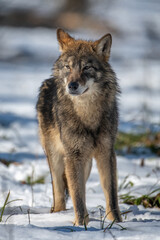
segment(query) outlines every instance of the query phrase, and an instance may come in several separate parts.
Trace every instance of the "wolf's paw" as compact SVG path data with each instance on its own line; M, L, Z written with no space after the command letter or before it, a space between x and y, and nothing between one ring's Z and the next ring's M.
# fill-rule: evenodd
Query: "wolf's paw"
M51 207L50 212L51 213L56 212L65 211L67 209L63 206L59 207Z
M122 222L122 218L119 211L117 213L113 212L106 213L107 217L108 220L118 222Z
M75 218L74 222L74 226L81 226L79 225L87 226L89 221L89 214L87 213L85 217L80 219L81 218Z

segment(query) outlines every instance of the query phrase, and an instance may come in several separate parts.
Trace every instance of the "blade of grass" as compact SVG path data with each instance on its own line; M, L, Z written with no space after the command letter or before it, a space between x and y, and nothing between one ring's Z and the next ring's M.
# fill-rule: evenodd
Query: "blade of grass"
M160 188L156 188L158 189L154 189L153 191L146 195L149 196L158 191L160 191Z
M6 206L10 195L10 191L9 191L6 198L3 206L1 212L0 218L0 222L2 222L2 218L4 213L4 210Z
M86 218L90 215L88 213L84 218L84 226L86 232L87 230Z
M104 232L108 229L111 229L116 220L115 218L111 223L107 225L108 226L104 229L103 233Z
M24 199L14 199L16 200L12 200L6 203L6 205L7 205L13 202L18 201L22 201Z
M123 225L121 225L117 223L115 224L118 225L121 229L119 230L127 230L127 228L122 226Z
M7 218L5 221L5 224L9 218L15 214L15 210L18 208L20 208L21 212L23 212L21 207L20 206L16 207L15 207L12 212Z
M109 211L104 217L103 221L102 222L102 228L101 229L105 228L104 227L105 219L106 219L108 215L111 211Z
M110 225L109 228L110 229L111 229L116 220L115 218Z
M129 213L133 211L130 210L128 210L124 212L121 212L121 215L124 215Z

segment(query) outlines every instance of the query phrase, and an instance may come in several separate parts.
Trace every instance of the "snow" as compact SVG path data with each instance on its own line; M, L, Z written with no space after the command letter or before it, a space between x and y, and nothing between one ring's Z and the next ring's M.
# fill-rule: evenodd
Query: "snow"
M158 240L160 232L159 224L160 220L160 213L158 209L145 209L141 206L129 206L120 202L120 208L122 212L128 210L132 211L124 217L124 222L120 224L125 230L122 231L120 226L114 224L111 230L106 230L105 232L101 229L100 212L99 208L105 209L105 201L103 193L99 183L99 179L95 161L94 162L92 172L86 187L86 192L87 206L90 216L90 220L86 232L83 226L79 227L73 226L74 213L71 199L68 200L67 207L67 211L51 214L49 212L51 206L52 196L50 177L48 171L47 161L43 160L35 160L31 162L27 160L19 164L20 165L11 164L7 167L0 163L0 173L1 191L0 205L2 205L7 194L10 188L10 200L15 199L22 199L7 206L3 217L3 221L0 225L1 239L15 239L63 239L64 237L67 239L84 239L88 238L99 239L103 238L108 239L112 239L111 233L115 236L116 239L149 239L153 238ZM130 162L126 157L118 157L118 161L119 185L123 181L126 174L129 174L129 178L134 184L134 185L131 191L136 194L138 192L144 194L151 191L153 185L157 182L157 178L160 179L160 174L157 170L156 174L151 170L156 169L156 159L150 159L146 160L146 164L143 168L137 163L137 159ZM31 176L34 168L34 173L33 175L35 179L39 176L45 176L45 184L37 184L33 186L33 200L32 197L32 190L31 186L21 184L21 181L26 179L27 176ZM130 189L123 189L118 192L121 194ZM110 222L106 219L104 226L105 228ZM148 172L151 176L147 176ZM10 216L13 212L14 214Z
M159 240L160 232L160 210L155 208L151 209L140 206L130 206L123 203L119 198L119 205L122 212L130 210L124 217L120 227L114 223L111 229L104 232L101 228L100 211L104 214L105 200L100 184L95 161L86 187L86 195L87 207L90 217L90 221L86 232L84 226L78 227L73 226L74 214L72 202L69 197L67 204L67 210L59 213L49 213L52 202L52 192L49 168L39 141L35 107L39 88L42 81L50 76L53 63L59 55L58 47L55 30L40 28L32 29L5 27L0 27L0 137L0 158L13 162L8 167L0 162L0 208L3 204L10 189L10 200L22 199L7 205L4 213L3 220L0 224L0 239L44 239L96 239ZM158 1L120 1L107 1L109 5L103 0L101 4L97 1L92 1L90 12L100 18L108 20L121 31L120 36L113 33L113 41L111 63L117 75L122 92L120 99L120 131L144 131L148 126L155 130L159 130L160 118L160 110L159 106L160 98L160 67L159 40L148 37L148 32L153 25L159 39L160 35L159 13L160 5ZM131 181L134 185L119 189L118 195L129 193L135 196L140 196L160 187L160 158L150 154L144 155L140 151L139 155L133 155L117 156L118 172L118 185L120 186L127 176L127 182ZM12 0L3 1L6 12L15 7L36 9L45 13L51 9L53 1L47 0L47 6L42 0L29 1ZM95 39L100 37L99 33L95 33L81 29L72 35L82 38ZM23 183L29 175L33 180L43 176L46 184L36 184L32 187ZM60 2L54 1L55 9L59 8ZM145 156L144 167L140 166L141 161ZM110 222L106 220L103 227L106 227ZM42 6L37 9L37 5ZM122 231L122 227L127 229Z

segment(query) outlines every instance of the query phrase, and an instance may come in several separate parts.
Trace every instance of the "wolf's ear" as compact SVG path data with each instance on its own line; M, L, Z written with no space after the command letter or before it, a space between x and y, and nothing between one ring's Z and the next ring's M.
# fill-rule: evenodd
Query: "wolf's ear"
M61 52L65 51L69 44L74 41L74 38L73 38L67 33L63 30L59 28L58 30L57 28L57 38L59 43L60 49Z
M111 33L110 35L109 33L105 35L100 39L95 42L97 54L101 56L107 61L109 60L110 55L110 51L112 43L112 38Z

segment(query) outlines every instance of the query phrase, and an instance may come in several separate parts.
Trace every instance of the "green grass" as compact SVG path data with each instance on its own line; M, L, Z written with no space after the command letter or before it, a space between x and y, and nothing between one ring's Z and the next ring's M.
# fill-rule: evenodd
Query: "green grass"
M45 182L45 176L42 176L34 180L33 177L34 176L27 176L26 180L20 182L23 184L31 185L40 184L44 184Z
M131 176L129 175L127 175L124 179L120 185L118 190L121 191L119 190L125 189L129 187L130 188L134 186L134 183L131 181L127 179Z
M6 198L4 203L1 209L0 210L0 222L2 222L2 219L6 205L7 205L10 194L10 191L9 191Z
M160 156L160 133L144 132L146 133L129 133L119 132L117 138L115 146L115 149L120 152L125 148L127 153L136 153L136 149L138 150L139 147L150 149L151 152L156 154Z
M105 230L110 230L113 226L114 225L118 226L119 228L120 226L120 230L127 230L127 228L122 226L121 224L116 222L116 217L112 222L107 225L108 226L104 228L103 232L107 231ZM133 211L124 211L126 212L121 212L121 215L125 215L125 216L129 213ZM103 223L103 227L104 227L104 223L105 219L109 213L104 217Z
M19 201L23 199L17 199L9 201L10 194L10 190L7 195L3 205L0 209L0 221L1 223L3 218L4 212L4 211L7 205L15 201Z
M86 220L89 215L88 213L84 218L84 225L85 231L87 231L87 227Z
M142 205L146 208L151 208L155 207L160 208L160 188L158 188L154 190L147 194L141 195L140 197L136 197L128 193L124 194L123 194L119 196L120 198L123 202L124 203L131 205ZM157 192L159 192L154 196L152 196L152 195Z
M105 225L105 221L107 217L111 211L110 211L106 214L104 214L105 210L103 207L104 206L98 205L97 208L99 209L100 215L100 229L104 231L102 232L106 232L107 229L109 231L113 226L114 225L119 227L121 231L122 230L126 230L125 226L124 228L119 222L118 224L116 220L118 219L115 219L110 223L106 226L108 227L104 227ZM120 213L122 214L120 215L124 215L126 217L127 214L133 211L128 210Z

